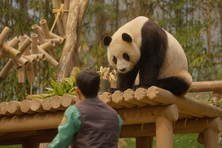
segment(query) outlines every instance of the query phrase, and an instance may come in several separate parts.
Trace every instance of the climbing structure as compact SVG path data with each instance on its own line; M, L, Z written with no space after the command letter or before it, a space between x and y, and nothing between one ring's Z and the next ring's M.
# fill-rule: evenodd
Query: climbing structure
M98 97L107 104L114 108L123 120L123 125L120 137L136 137L137 148L152 148L152 137L156 135L156 142L157 148L173 148L173 134L199 133L198 142L204 144L205 148L219 148L218 139L218 132L221 131L221 127L222 109L207 103L185 97L179 97L166 90L153 86L147 89L140 88L135 91L129 89L123 92L117 91L113 94L106 92L103 93ZM79 102L79 100L76 96L64 95L63 97L57 96L43 100L26 98L28 99L21 102L12 101L0 103L0 145L23 144L24 148L27 144L33 146L37 143L45 142L49 142L54 138L57 133L57 128L62 119L64 111L68 106ZM191 92L195 90L201 91L222 91L222 81L213 81L209 83L213 87L208 87L208 83L209 82L194 82L192 87ZM198 90L199 83L201 83L202 88Z

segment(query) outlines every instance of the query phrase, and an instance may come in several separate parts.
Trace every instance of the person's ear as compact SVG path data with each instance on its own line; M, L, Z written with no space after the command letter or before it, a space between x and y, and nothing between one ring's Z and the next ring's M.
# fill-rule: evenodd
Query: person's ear
M101 89L101 86L99 84L98 93Z
M76 85L76 93L79 94L80 94L80 90Z

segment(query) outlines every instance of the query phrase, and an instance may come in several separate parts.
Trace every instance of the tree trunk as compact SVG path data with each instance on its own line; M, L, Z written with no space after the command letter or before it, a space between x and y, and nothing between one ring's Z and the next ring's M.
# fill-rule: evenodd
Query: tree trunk
M62 54L60 58L59 64L59 68L57 78L57 80L61 80L64 78L69 77L71 71L73 67L78 67L78 50L77 52L78 46L78 38L80 27L86 8L88 4L88 0L70 0L69 8L69 12L68 17L66 28L66 39Z

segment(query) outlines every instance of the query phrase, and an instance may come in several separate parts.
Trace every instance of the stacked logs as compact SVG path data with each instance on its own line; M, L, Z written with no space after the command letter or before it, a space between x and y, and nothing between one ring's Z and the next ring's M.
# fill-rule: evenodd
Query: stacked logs
M10 116L17 115L30 114L47 112L63 110L63 111L71 105L76 103L80 102L79 98L75 96L66 94L63 96L55 96L51 98L47 98L43 100L40 99L24 100L22 102L16 101L4 102L0 103L0 117L3 116Z
M0 60L4 57L10 58L10 59L3 69L0 72L0 77L5 78L10 70L13 66L14 65L19 71L18 80L21 84L25 82L25 68L27 74L28 82L34 82L36 81L36 77L38 77L38 69L44 67L44 65L43 61L47 61L48 63L54 67L58 66L60 64L54 59L55 55L54 47L56 43L61 44L64 42L64 38L61 37L51 32L49 32L48 26L46 20L41 20L40 22L40 26L36 25L32 26L32 30L36 33L31 35L31 39L28 35L19 36L19 38L16 37L12 40L4 43L4 41L7 37L11 31L9 27L5 27L0 35ZM14 49L18 44L19 46L18 50Z

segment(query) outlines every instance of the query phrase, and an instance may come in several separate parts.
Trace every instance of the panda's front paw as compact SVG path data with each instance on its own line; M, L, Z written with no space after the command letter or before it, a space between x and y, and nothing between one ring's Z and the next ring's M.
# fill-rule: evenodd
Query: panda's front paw
M133 88L134 92L135 91L139 88L146 88L147 89L149 87L142 85L135 85Z
M110 88L109 91L109 93L113 94L116 90L119 90L116 88Z

